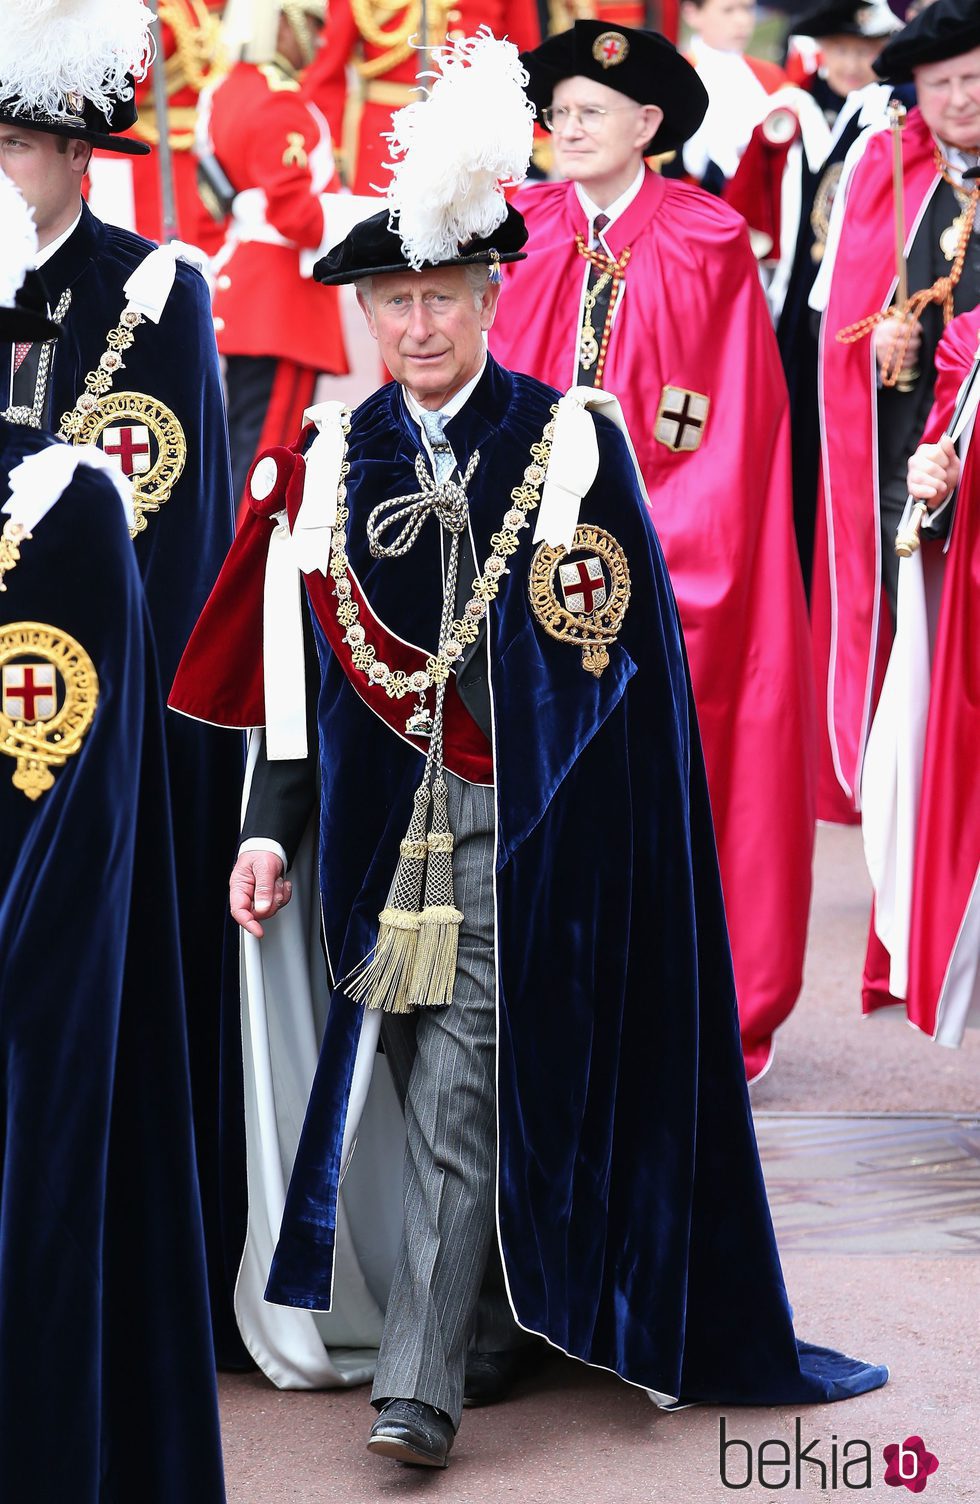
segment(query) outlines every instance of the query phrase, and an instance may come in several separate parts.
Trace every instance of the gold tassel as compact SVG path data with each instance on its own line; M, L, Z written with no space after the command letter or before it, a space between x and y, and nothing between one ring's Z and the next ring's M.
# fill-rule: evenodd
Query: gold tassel
M440 775L433 784L433 818L427 844L428 850L424 904L408 992L409 1007L448 1006L452 1002L457 962L459 928L463 917L461 911L455 906L452 867L454 840L448 824L447 803L448 790L444 779Z
M409 1000L409 986L413 971L421 924L420 903L428 847L426 832L430 792L426 783L416 791L412 818L406 835L400 844L400 857L388 904L379 916L378 938L372 954L356 967L345 981L344 989L353 1001L364 1003L367 1008L405 1014L414 1006Z
M409 990L409 1007L447 1006L452 1003L457 964L459 926L463 917L461 911L451 905L432 905L425 908L422 913Z

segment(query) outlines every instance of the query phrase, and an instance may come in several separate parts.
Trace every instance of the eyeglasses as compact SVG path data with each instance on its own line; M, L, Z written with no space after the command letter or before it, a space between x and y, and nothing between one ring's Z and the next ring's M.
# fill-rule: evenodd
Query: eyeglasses
M553 133L563 133L573 119L583 131L590 136L598 135L602 129L606 115L622 110L636 110L639 106L634 103L615 107L609 109L593 106L586 106L579 109L560 106L549 106L541 111L541 118L546 129Z

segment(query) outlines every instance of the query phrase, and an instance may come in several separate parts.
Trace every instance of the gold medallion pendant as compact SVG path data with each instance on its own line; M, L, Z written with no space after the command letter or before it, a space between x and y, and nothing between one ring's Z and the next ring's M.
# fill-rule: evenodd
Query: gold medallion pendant
M17 761L11 782L33 802L54 785L53 769L62 767L79 751L92 722L99 697L99 682L93 661L75 639L53 627L38 622L17 622L0 627L0 753Z
M814 241L811 248L811 259L816 265L822 260L825 252L831 213L843 170L843 161L832 164L824 173L817 188L810 216L810 222L814 237Z
M940 248L946 260L950 262L955 261L966 221L966 213L961 213L941 233L939 241Z
M582 667L598 679L609 664L608 646L615 642L625 616L630 597L630 576L625 552L613 536L601 528L585 525L576 528L571 551L541 543L532 558L529 580L530 603L535 617L550 637L582 648Z
M133 483L135 520L130 532L134 538L147 527L147 514L157 512L168 499L185 466L187 455L187 444L182 426L174 413L158 400L145 394L125 391L101 396L83 416L72 434L72 443L96 443Z

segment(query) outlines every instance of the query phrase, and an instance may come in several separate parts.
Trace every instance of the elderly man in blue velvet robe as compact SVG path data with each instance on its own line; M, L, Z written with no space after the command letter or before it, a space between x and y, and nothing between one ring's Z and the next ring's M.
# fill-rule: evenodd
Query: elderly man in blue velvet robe
M488 1261L499 1250L512 1326L648 1389L659 1400L795 1404L841 1398L885 1382L885 1370L796 1342L774 1242L742 1072L732 973L701 752L675 603L627 437L582 391L568 396L499 366L484 348L500 291L498 264L521 257L526 227L500 198L495 228L420 244L387 210L360 224L316 269L326 284L352 282L393 380L353 411L325 403L297 446L261 457L248 482L252 509L184 658L173 699L186 712L265 727L232 884L232 910L252 944L270 945L294 901L290 868L309 814L316 812L320 898L331 992L320 1054L268 1278L267 1302L321 1313L340 1303L346 1227L337 1201L379 1035L404 1113L405 1135L379 1163L402 1177L403 1208L374 1377L371 1451L411 1464L444 1466L460 1420L467 1346Z
M121 0L111 8L76 0L46 8L43 18L28 0L8 0L0 42L0 163L33 207L40 248L28 280L34 297L60 327L59 341L0 342L0 409L72 443L94 443L135 487L134 547L150 610L161 682L167 688L233 536L233 504L223 398L206 280L181 247L161 247L95 217L81 195L92 147L129 155L150 149L122 132L136 120L131 87L117 76L148 58L147 11L137 0ZM219 1359L237 1366L245 1362L231 1311L231 1275L240 1251L244 1188L240 1123L240 1047L233 938L223 927L227 865L234 855L243 746L237 735L166 717L169 784L180 793L170 806L178 863L186 876L180 890L181 940L200 1168ZM80 33L88 38L85 58L77 52ZM230 1111L222 1116L221 1093L230 1094Z

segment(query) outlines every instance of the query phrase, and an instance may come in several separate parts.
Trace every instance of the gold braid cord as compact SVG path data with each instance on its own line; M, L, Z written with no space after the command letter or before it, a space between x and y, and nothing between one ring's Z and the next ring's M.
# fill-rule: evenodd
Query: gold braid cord
M448 794L443 761L444 701L452 663L462 655L464 643L474 640L490 603L496 598L509 556L520 547L520 532L529 526L529 515L538 505L548 466L557 410L554 406L541 438L534 445L521 483L512 489L502 528L491 536L491 550L460 618L454 620L459 539L465 524L466 484L478 461L478 451L472 455L459 489L463 511L442 524L453 535L445 575L437 652L427 659L425 670L412 675L401 690L435 686L435 704L423 779L414 796L412 817L399 849L399 860L372 950L341 983L350 998L372 1008L400 1014L424 1007L450 1005L453 999L462 911L456 906L452 866L454 840L448 817ZM343 414L345 445L330 565L338 601L338 621L351 623L345 636L355 666L390 695L395 676L364 642L364 630L357 622L357 605L350 600L345 527L350 517L346 504L346 438L350 425L348 411ZM409 522L394 544L387 546L381 556L403 557L418 535L419 526ZM424 492L393 501L426 504ZM369 523L368 537L377 556L379 524L372 535ZM404 520L404 512L394 511L390 520ZM420 461L416 471L421 481L425 463Z
M168 94L176 93L184 85L199 93L214 78L215 70L220 66L224 72L220 43L220 20L199 0L189 0L195 16L192 20L181 0L159 0L159 14L161 23L170 27L174 37L175 51L166 62Z
M913 331L928 306L938 304L942 308L944 327L954 316L954 291L961 277L980 198L980 183L967 195L962 193L949 175L948 166L937 149L935 157L936 170L954 189L963 206L963 212L958 216L959 230L955 253L949 275L939 278L929 287L912 294L904 303L881 310L837 332L836 340L843 344L856 343L885 319L898 318L903 322L902 332L895 341L881 370L882 386L894 387L898 384Z
M362 79L370 80L388 73L412 55L416 46L421 44L421 0L368 0L351 0L351 9L359 34L368 45L384 49L379 57L356 61L357 72ZM447 18L453 0L435 0L427 6L427 35L425 40L428 47L443 45L446 36Z
M575 238L577 252L600 272L601 276L591 291L591 298L587 292L585 315L579 338L579 362L583 369L589 369L595 363L594 387L601 388L604 365L619 288L625 277L626 268L631 258L631 249L627 246L616 261L604 254L588 248L582 236L578 233ZM591 317L597 298L609 279L612 284L600 341L597 346Z

